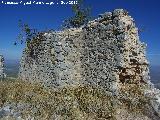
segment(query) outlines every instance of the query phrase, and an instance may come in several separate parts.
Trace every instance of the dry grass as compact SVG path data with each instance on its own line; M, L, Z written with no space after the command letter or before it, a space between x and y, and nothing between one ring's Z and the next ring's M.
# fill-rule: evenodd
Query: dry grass
M120 90L120 94L118 99L120 100L122 104L126 106L127 109L133 112L141 112L143 113L144 109L145 111L146 104L147 106L150 102L149 101L150 99L146 97L145 98L144 92L147 87L147 85L141 84L121 84L120 87L119 92Z
M101 89L88 86L84 86L80 85L75 87L68 87L57 90L43 88L40 84L35 84L23 81L6 81L0 82L0 108L7 105L14 104L13 107L16 111L20 111L22 117L25 119L29 116L33 117L37 120L49 120L58 118L58 120L115 120L116 113L116 109L123 107L132 113L135 112L142 113L143 115L146 106L149 100L145 97L143 92L146 86L144 86L133 84L124 84L120 85L119 92L120 90L119 96L116 98L109 96L107 96L105 91ZM119 100L122 104L117 107L117 100ZM24 107L20 109L16 105L21 105Z
M114 98L107 96L104 91L99 89L88 86L78 86L74 88L64 88L58 91L57 91L50 89L44 89L41 85L37 84L32 84L27 82L21 81L3 81L5 82L0 82L0 105L1 107L7 104L14 104L12 103L26 105L21 111L23 118L25 118L29 115L36 118L37 119L41 120L45 119L46 120L58 118L61 120L111 120L116 119L112 116L114 116L115 111L113 102Z

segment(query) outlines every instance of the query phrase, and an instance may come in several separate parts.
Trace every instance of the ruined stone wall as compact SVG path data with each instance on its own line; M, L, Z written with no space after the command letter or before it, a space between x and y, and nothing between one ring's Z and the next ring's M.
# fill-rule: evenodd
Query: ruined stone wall
M43 82L45 86L58 87L69 85L86 84L90 84L95 86L99 86L104 88L108 91L115 93L118 88L119 83L133 83L137 84L141 82L143 83L147 83L149 78L148 73L148 63L145 56L145 44L141 43L138 36L138 30L135 25L133 18L131 18L125 10L117 9L112 12L107 12L101 15L96 19L81 27L77 29L68 29L68 30L53 32L55 31L50 31L42 34L39 40L32 40L30 44L35 44L29 49L28 47L24 50L22 58L20 67L19 78L23 80Z
M73 85L79 83L80 79L82 78L80 74L81 65L79 56L81 55L73 42L73 40L78 44L76 41L79 38L75 38L77 34L79 36L81 32L81 29L71 29L66 31L58 32L53 32L45 33L43 34L43 38L40 42L39 44L35 45L34 46L30 52L27 47L25 50L21 61L19 76L22 80L36 81L45 83L46 86L55 87L73 84Z
M4 58L1 54L0 56L0 79L2 79L6 77L5 73L4 72Z
M130 17L126 11L119 9L121 10L115 10L112 12L108 12L104 14L100 15L101 16L97 19L88 23L88 25L84 27L83 31L84 33L83 44L84 42L84 48L82 53L82 55L84 59L80 62L82 62L85 69L84 73L85 79L89 82L93 84L93 83L100 86L103 86L103 88L107 88L108 90L115 91L118 87L119 83L129 83L131 84L143 82L148 82L149 78L149 76L148 63L145 57L145 44L140 42L139 39L138 34L138 30L135 25L133 18Z

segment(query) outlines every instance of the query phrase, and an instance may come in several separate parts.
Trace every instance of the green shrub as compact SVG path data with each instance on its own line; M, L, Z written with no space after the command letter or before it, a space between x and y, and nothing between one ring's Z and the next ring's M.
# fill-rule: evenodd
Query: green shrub
M81 120L82 118L87 119L103 119L112 120L114 119L113 114L114 116L115 109L112 103L115 99L111 97L106 95L104 91L100 89L88 86L67 87L57 90L51 89L47 89L43 88L40 84L32 84L27 82L21 81L15 80L17 81L4 81L0 83L0 105L2 106L7 104L8 103L25 104L30 105L30 107L26 107L25 109L21 111L23 118L25 118L29 115L36 118L37 119L44 119L49 120L54 115L60 116L62 120L63 119L67 119L70 120L72 119L77 120Z
M72 10L74 14L74 16L68 19L64 20L64 22L62 26L64 28L77 28L87 23L88 23L89 19L90 21L92 17L91 16L91 8L89 7L84 6L83 2L85 1L81 0L78 0L78 4L72 6Z

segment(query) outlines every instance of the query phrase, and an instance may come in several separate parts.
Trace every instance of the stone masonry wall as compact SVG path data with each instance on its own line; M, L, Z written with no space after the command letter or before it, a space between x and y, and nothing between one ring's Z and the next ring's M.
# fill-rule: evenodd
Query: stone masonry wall
M140 42L138 35L138 30L135 25L133 18L124 10L120 9L117 9L112 12L107 12L99 16L100 17L88 23L88 24L76 29L69 29L62 31L56 31L58 32L51 31L44 33L42 33L41 38L29 51L27 46L23 53L20 67L19 78L23 80L34 81L42 82L44 85L52 87L62 87L67 85L88 84L105 88L109 92L116 93L119 83L141 83L147 83L149 79L148 63L145 56L145 44ZM33 44L36 40L32 40L31 43Z
M0 79L1 79L5 78L6 74L5 76L4 69L4 58L1 54L0 57Z
M145 44L140 42L139 39L138 34L138 30L135 25L134 20L128 14L126 11L119 9L117 10L112 11L114 12L108 12L104 14L100 15L101 16L97 19L88 23L88 25L83 28L83 32L84 38L82 39L83 41L84 48L82 53L83 58L82 63L85 68L84 72L85 80L92 84L102 86L108 90L112 92L116 90L118 88L118 84L121 83L138 83L142 82L144 83L148 82L149 78L148 62L147 61L145 57Z

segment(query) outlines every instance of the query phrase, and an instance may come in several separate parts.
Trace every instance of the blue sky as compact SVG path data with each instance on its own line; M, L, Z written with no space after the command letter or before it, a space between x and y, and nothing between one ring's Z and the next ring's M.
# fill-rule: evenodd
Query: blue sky
M24 45L22 45L14 46L13 43L16 39L19 32L18 23L19 19L20 19L27 23L34 28L39 28L37 29L44 30L50 28L55 30L59 28L62 23L63 20L68 17L72 15L71 8L70 10L70 5L54 5L50 6L46 5L33 5L29 6L17 5L4 5L0 4L0 54L4 55L6 59L20 59ZM160 33L159 35L160 29L160 9L159 4L160 6L160 1L158 0L86 0L86 3L92 7L92 15L96 17L99 14L103 13L107 11L111 11L117 8L121 8L126 9L135 20L136 22L137 27L141 29L145 28L145 31L140 34L140 40L143 42L147 43L147 57L151 64L154 65L160 65ZM40 0L43 1L47 1L45 0ZM55 1L57 0L53 0L51 1ZM1 3L2 0L0 0ZM63 0L66 1L68 0Z

